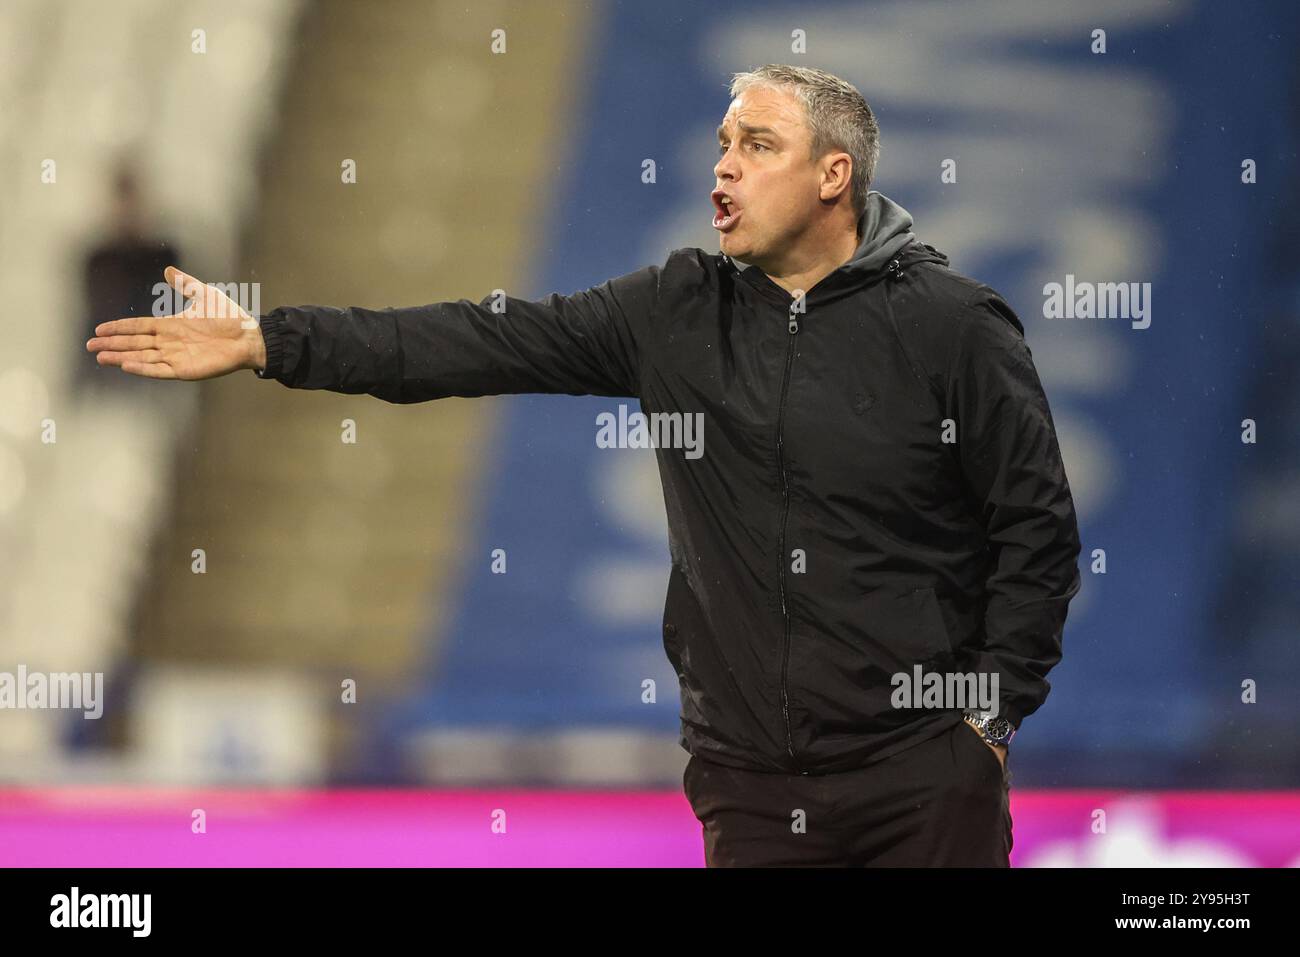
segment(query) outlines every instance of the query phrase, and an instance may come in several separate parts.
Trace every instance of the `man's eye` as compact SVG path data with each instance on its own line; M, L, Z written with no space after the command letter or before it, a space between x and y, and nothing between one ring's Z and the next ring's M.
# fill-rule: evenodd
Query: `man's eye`
M765 150L768 148L763 144L755 142L750 145L756 150Z
M724 156L728 149L729 148L727 144L719 144L719 154Z

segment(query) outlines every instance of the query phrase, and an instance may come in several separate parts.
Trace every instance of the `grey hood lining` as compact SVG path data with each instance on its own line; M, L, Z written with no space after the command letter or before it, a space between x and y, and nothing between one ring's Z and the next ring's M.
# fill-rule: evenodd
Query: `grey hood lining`
M857 271L875 272L881 269L901 250L916 238L912 230L913 218L907 210L878 191L872 190L868 195L866 207L860 219L858 232L861 237L857 250L845 267Z

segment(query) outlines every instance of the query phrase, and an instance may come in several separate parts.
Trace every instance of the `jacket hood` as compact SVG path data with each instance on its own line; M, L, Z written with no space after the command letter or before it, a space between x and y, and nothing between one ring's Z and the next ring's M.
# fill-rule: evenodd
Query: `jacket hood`
M844 267L854 272L876 273L883 269L895 255L916 239L912 230L913 218L907 210L878 191L872 190L868 194L866 207L859 221L858 231L861 238L854 255Z
M949 263L948 257L930 245L920 242L912 231L913 218L906 209L880 192L872 189L868 194L866 207L859 221L859 243L851 259L818 283L808 295L819 300L841 297L884 276L892 268L900 270L917 263L934 261L946 267ZM740 274L752 284L781 296L788 295L757 267L749 265ZM736 261L722 254L722 260L739 269Z
M876 281L894 269L899 276L909 266L924 262L933 262L948 266L948 257L931 246L919 241L912 230L913 218L907 210L878 191L873 190L868 193L866 207L859 221L860 241L852 258L816 285L809 295L821 300L841 297Z

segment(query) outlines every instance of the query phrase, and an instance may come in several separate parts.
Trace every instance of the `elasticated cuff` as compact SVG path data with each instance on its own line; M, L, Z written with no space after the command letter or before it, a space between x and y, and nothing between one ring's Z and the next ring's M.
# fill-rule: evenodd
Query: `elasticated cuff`
M259 378L268 379L277 379L282 372L284 348L282 331L285 321L278 309L259 318L259 326L264 339L266 354L266 365L264 370L254 370Z

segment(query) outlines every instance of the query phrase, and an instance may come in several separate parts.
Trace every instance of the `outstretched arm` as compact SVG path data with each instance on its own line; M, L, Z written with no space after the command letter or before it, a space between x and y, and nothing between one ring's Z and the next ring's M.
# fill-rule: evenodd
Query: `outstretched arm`
M410 403L445 397L535 392L632 396L639 392L638 342L652 319L657 297L659 267L650 266L569 296L553 294L536 302L497 294L477 303L467 300L382 310L317 306L280 307L257 321L215 289L169 267L167 280L194 301L179 315L157 318L124 319L100 325L87 345L103 365L119 365L125 372L156 378L202 379L248 368L293 388L372 394L389 402Z

